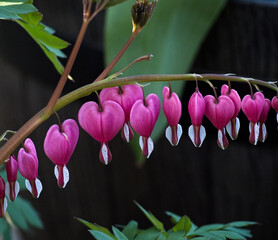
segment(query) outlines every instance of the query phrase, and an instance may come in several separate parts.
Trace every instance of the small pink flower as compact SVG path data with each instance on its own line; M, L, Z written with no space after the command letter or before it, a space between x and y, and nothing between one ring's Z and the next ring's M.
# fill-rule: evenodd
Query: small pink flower
M19 184L17 180L18 164L15 158L15 156L10 156L8 160L5 164L6 171L7 177L8 182L6 182L5 190L6 194L10 200L10 201L14 201L17 196L20 189L20 188Z
M196 90L192 95L190 98L188 105L188 109L191 120L192 125L190 126L188 130L188 134L195 147L200 147L202 144L206 136L206 131L205 129L202 125L203 116L205 115L205 101L201 93L200 93L198 89L196 89Z
M129 125L130 113L132 107L135 102L140 99L143 100L143 92L141 87L137 85L124 85L120 87L114 87L102 89L99 95L100 100L101 104L108 100L112 100L120 104L124 111L125 115L125 120L124 124L122 128L121 135L124 141L128 142L132 140L134 136L133 132Z
M233 101L228 97L224 95L221 95L217 100L214 96L208 95L204 97L206 104L205 114L207 117L218 130L218 138L217 142L219 147L223 150L227 148L229 143L227 138L225 134L225 127L233 117L235 109Z
M241 100L236 90L232 89L230 89L227 85L223 85L221 88L221 95L226 95L233 101L235 108L234 114L232 118L227 125L226 128L227 131L232 140L234 140L237 138L240 127L240 122L238 118L237 117L241 109Z
M62 123L61 128L56 124L51 126L46 135L44 142L44 150L48 158L56 165L54 169L54 173L56 177L60 188L64 188L69 180L69 172L66 166L76 146L78 140L79 134L79 129L77 124L75 120L71 119L67 119Z
M109 149L108 145L108 141L112 140L116 135L119 131L123 125L125 120L125 115L123 110L121 106L117 103L115 101L107 100L100 106L95 102L91 101L83 104L79 111L78 115L78 119L81 127L95 139L101 143L101 148L99 158L101 162L107 165L112 159L112 155Z
M139 140L139 144L142 150L144 157L145 155L148 159L154 147L152 139L150 137L160 112L160 102L158 96L154 94L149 94L145 100L137 100L133 106L130 113L130 121L131 125L136 132L140 135Z
M274 96L272 99L271 104L272 108L276 111L277 115L276 116L277 124L278 122L278 96Z
M18 169L22 176L26 178L25 185L26 183L26 188L31 192L34 198L38 198L42 190L42 185L39 179L37 179L38 171L38 160L36 150L34 144L30 138L27 138L24 143L24 148L19 149L18 158Z
M0 218L3 218L5 214L7 207L7 201L5 197L5 183L2 177L0 175Z
M271 103L269 99L265 99L265 101L263 109L260 116L259 123L259 135L258 140L262 142L266 142L265 141L267 137L267 130L265 124L265 123L267 119L268 113L271 107Z
M172 92L171 94L169 88L165 86L163 89L163 110L169 125L166 130L165 133L166 137L173 146L177 145L181 137L182 133L182 128L179 122L181 116L182 110L182 105L180 100L176 93Z
M258 122L265 103L264 95L260 92L256 92L252 98L250 95L247 95L243 98L242 103L242 110L247 117L250 122L249 126L249 130L250 134L249 139L250 143L256 145L258 140L259 134L259 124Z

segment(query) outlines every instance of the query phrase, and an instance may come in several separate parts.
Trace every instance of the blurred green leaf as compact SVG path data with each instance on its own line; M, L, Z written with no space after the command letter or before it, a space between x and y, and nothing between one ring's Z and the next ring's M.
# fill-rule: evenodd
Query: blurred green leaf
M243 236L250 238L252 237L251 231L248 229L242 229L234 227L226 227L225 230L227 230L238 233Z
M188 216L183 216L173 228L174 233L175 232L180 231L184 231L185 233L185 235L189 232L192 226L190 219Z
M157 228L153 227L151 228L150 228L146 230L144 230L136 236L135 240L153 240L157 238L161 233Z
M117 228L113 226L112 225L112 229L114 234L117 239L118 240L128 240L128 238Z
M110 0L108 4L107 3L106 7L111 7L122 3L128 0Z
M144 214L152 223L157 229L161 231L166 233L165 229L164 228L163 223L158 220L152 213L145 210L141 205L136 202L135 203Z
M151 74L183 73L189 70L200 47L206 35L228 0L198 0L179 0L173 1L163 0L159 0L151 20L132 44L124 56L115 67L113 72L118 72L138 57L147 54L153 54L154 57L152 61L137 64L125 72L126 75ZM121 4L109 9L106 14L105 37L105 54L106 64L108 64L120 50L129 37L132 29L130 9L135 0L129 0ZM161 113L152 135L154 141L158 139L164 131L166 124L166 120L161 111ZM153 83L144 89L146 97L151 92L156 93L162 100L162 90L165 83ZM129 144L134 150L138 159L143 158L138 143L138 136ZM184 83L180 82L173 85L173 90L180 95L183 91Z
M124 227L123 232L124 235L127 236L128 239L134 239L135 236L137 232L138 228L138 224L137 222L132 220L133 221L131 221Z
M6 1L0 1L0 19L10 20L21 19L20 14L25 14L37 11L37 10L29 1L21 0L23 1L8 0L10 1L4 0Z
M113 240L115 239L106 234L97 230L89 230L90 233L98 240Z
M227 238L233 240L246 240L244 239L246 238L241 235L235 232L225 231L211 231L210 233L214 234L221 237L222 235L222 237Z
M104 233L114 239L116 239L115 235L114 237L113 235L107 228L100 226L99 225L88 222L80 218L76 218L77 220L89 228L89 229L97 231Z
M178 222L181 218L182 217L174 213L168 211L164 212L166 213L166 215L170 216L170 218L173 224L174 223L175 225L175 223L179 223Z
M169 234L167 240L177 240L186 239L185 234L185 232L183 231L176 231L178 232L167 233Z
M244 227L253 225L257 225L259 223L252 221L236 221L234 222L228 223L227 225L235 227Z
M221 229L226 226L223 224L208 224L210 225L205 225L201 227L196 230L195 229L195 233L206 232L204 231L216 230Z
M1 235L2 234L6 231L9 226L5 218L0 218L0 237Z

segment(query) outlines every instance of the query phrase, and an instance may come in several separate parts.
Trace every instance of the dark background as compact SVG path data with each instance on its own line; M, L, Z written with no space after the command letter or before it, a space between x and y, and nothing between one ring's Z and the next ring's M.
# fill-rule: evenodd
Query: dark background
M47 130L57 120L53 116L30 135L37 147L40 162L39 177L43 183L44 188L40 200L32 200L29 194L21 194L28 198L39 212L45 225L45 229L24 237L28 239L93 239L84 227L72 217L79 217L109 227L113 224L125 224L132 219L138 220L141 227L150 226L133 202L134 199L160 219L170 224L163 211L168 210L181 215L186 214L198 225L219 222L228 222L238 220L246 220L259 221L261 225L253 228L255 239L278 239L277 217L278 209L277 177L278 165L278 151L277 147L278 137L275 113L272 109L267 122L269 137L266 142L255 147L248 142L248 122L244 115L240 112L241 128L238 141L230 142L229 148L223 152L216 144L217 132L205 118L204 123L207 130L207 137L201 149L196 149L186 134L190 121L187 111L187 102L194 89L194 84L190 83L186 88L182 99L184 112L181 121L185 133L177 147L172 148L164 137L159 140L151 157L141 169L136 167L134 158L128 146L117 137L109 144L113 155L113 160L107 167L98 162L99 144L80 128L80 139L74 154L68 165L71 179L66 188L61 191L57 186L53 173L54 166L43 153L43 140ZM202 73L208 72L219 73L230 73L267 80L278 80L278 8L236 3L228 3L221 15L213 27L200 50L191 72ZM16 23L0 21L1 38L0 53L1 100L0 104L1 114L0 128L2 133L7 129L17 129L46 104L59 77L39 48L25 32ZM65 93L93 80L103 70L103 28L104 12L96 18L90 27L71 75L76 79L76 83L68 82ZM71 1L71 5L64 0L58 1L37 1L36 5L44 15L44 23L57 30L57 35L73 44L81 23L81 1ZM68 106L59 112L61 119L72 118L77 119L77 113L82 103L93 97L88 97ZM249 92L247 84L233 84L242 97ZM200 84L201 93L211 93L207 86ZM275 93L264 89L264 94L271 99ZM65 51L69 53L70 48Z

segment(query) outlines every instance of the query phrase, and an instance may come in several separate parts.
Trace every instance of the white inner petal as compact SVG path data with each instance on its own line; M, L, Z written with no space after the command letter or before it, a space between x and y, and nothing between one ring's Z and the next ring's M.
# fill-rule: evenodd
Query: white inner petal
M200 148L206 136L206 130L205 129L201 124L200 129L200 146L199 146Z
M37 197L38 199L40 195L42 190L43 189L42 184L40 180L36 178L35 183L35 184L37 191Z
M240 121L238 117L236 117L236 129L237 135L239 133L240 125Z
M256 123L254 126L254 132L255 140L254 145L256 145L258 140L259 135L260 123Z
M251 122L249 122L249 133L251 133Z
M20 186L17 180L15 183L15 196L16 198L20 190Z
M55 165L54 170L54 174L57 180L58 180L59 174L58 167L59 166Z
M193 125L191 125L188 130L188 134L191 140L195 147L198 147L195 145L194 138L195 140L195 135Z
M5 193L8 197L10 200L10 186L9 182L6 182L5 185Z
M63 171L64 183L63 187L64 189L69 180L69 171L67 167L65 166L63 167Z
M3 211L4 209L4 214L5 214L8 204L7 205L7 200L8 199L4 198L4 204L3 209L4 207Z
M154 148L154 145L152 139L149 137L147 141L148 149L148 154L147 158L149 158L149 157L152 152Z
M141 135L139 138L139 144L142 151L143 149L143 139Z
M277 124L278 122L278 112L276 116Z
M179 142L183 132L182 128L180 124L178 124L177 127L177 145Z
M130 140L129 133L129 127L127 123L125 123L123 128L124 132L124 136L125 136L127 142L131 141Z
M225 148L224 149L223 139L223 135L221 131L222 130L218 130L218 140L222 149L224 150Z
M108 149L106 145L107 144L103 144L101 150L102 155L104 160L104 162L107 166L108 162Z
M25 182L26 187L29 192L32 193L32 188L30 183L28 179L26 179Z
M170 126L168 126L165 131L165 135L168 140L171 144L172 145L173 145L172 140L172 131Z
M265 142L266 138L267 131L266 128L265 124L263 122L262 129L262 133L263 137L262 142Z
M230 120L229 122L226 126L226 129L231 139L234 140L233 136L232 135L232 125Z

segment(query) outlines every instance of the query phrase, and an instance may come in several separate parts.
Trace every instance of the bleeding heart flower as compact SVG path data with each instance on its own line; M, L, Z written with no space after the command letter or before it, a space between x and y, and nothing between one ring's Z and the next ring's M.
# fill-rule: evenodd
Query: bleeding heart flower
M130 113L132 107L135 102L140 99L143 100L143 92L141 87L137 85L125 85L118 87L114 87L102 89L99 96L101 104L108 100L112 100L120 104L124 111L125 115L125 120L121 133L121 137L127 142L128 142L133 139L134 135L132 130L129 125Z
M229 122L226 127L226 129L231 139L234 140L237 138L240 127L240 122L238 118L237 117L241 109L241 100L239 95L236 90L228 88L230 87L226 85L223 85L221 88L221 95L225 95L227 96L233 101L235 108L234 114L232 118Z
M203 117L205 113L205 101L202 95L199 91L197 87L196 90L192 95L190 98L188 105L188 109L191 120L192 125L190 126L188 130L188 134L195 147L200 147L202 144L206 136L206 131L202 124Z
M44 150L48 158L56 165L54 169L54 173L56 177L60 188L64 188L69 180L69 172L66 166L76 146L78 140L79 134L79 129L77 124L75 120L71 119L66 119L62 124L60 128L57 124L51 126L48 131L45 138L44 143Z
M14 201L17 196L20 189L20 188L19 184L17 180L18 164L15 158L15 156L10 156L8 160L5 164L6 171L7 177L8 182L6 182L5 190L6 194L10 200L10 201Z
M7 207L7 201L5 197L5 183L2 177L0 175L0 218L3 218L5 214Z
M278 122L278 96L274 96L272 99L271 104L272 108L276 111L277 115L276 116L277 124Z
M242 103L242 110L247 117L250 122L249 126L249 130L250 134L249 139L250 143L256 145L258 140L259 134L259 129L260 127L258 122L265 103L265 100L264 95L260 92L256 92L253 96L247 95L243 98Z
M130 113L130 121L131 125L136 132L140 135L139 140L139 144L142 150L144 157L145 155L148 159L154 147L152 139L150 137L160 112L160 102L158 96L154 94L149 94L145 100L137 100L133 106Z
M234 114L235 108L233 101L228 97L224 95L221 95L217 100L214 96L208 95L204 97L206 104L205 114L207 117L218 130L218 138L217 142L219 147L223 150L227 148L229 143L227 138L225 134L225 130L224 128L229 122L232 118Z
M268 113L271 107L271 103L269 99L265 99L265 101L263 109L260 116L259 123L259 135L258 140L262 142L266 142L265 141L267 137L267 130L265 124L265 123L267 119Z
M104 102L103 101L103 105L99 105L95 102L91 101L83 104L79 111L78 115L78 119L80 124L83 129L87 132L95 139L101 143L101 148L99 158L101 162L107 165L112 159L112 155L109 149L108 145L108 141L112 140L116 135L119 131L123 125L125 120L125 116L124 112L122 108L119 104L114 101L109 100Z
M179 122L181 116L182 110L182 105L180 100L176 93L172 92L170 92L169 88L165 86L163 89L163 110L169 125L166 130L165 133L166 137L173 146L177 145L181 137L182 133L182 128Z
M25 184L27 189L31 192L34 198L38 198L42 190L42 185L39 179L37 179L38 171L38 160L36 151L35 146L31 139L27 138L24 143L24 148L19 149L18 158L18 164L19 172L20 172L22 176L26 178Z

